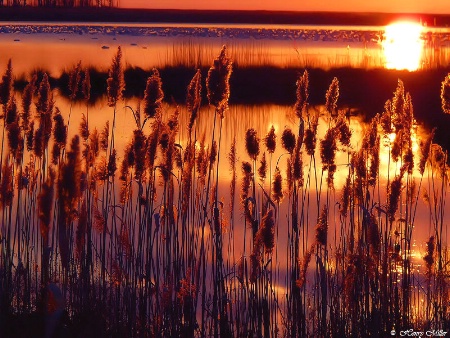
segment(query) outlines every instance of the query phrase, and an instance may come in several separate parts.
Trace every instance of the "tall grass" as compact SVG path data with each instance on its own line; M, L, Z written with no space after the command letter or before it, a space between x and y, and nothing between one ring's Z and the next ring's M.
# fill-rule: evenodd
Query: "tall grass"
M332 80L320 111L309 104L309 75L306 71L298 77L292 127L280 131L272 127L265 136L252 127L243 135L232 135L233 144L226 150L223 140L223 120L228 117L232 63L224 46L204 78L200 70L195 73L187 89L185 108L165 105L162 79L156 68L148 78L140 106L121 109L124 86L121 49L114 55L107 83L108 106L115 110L104 127L93 127L89 120L90 76L78 63L70 80L71 100L81 96L86 102L86 113L68 145L70 121L65 122L46 75L30 79L19 104L10 84L14 76L10 62L2 79L3 129L0 186L1 227L0 288L0 331L3 336L25 336L30 328L42 335L64 334L65 330L79 336L194 337L250 337L345 337L386 336L392 330L448 330L448 259L446 219L447 152L432 141L434 132L420 140L413 112L412 100L401 80L383 112L369 121L360 140L352 135L351 118L339 105L339 80ZM116 147L116 114L126 114L135 126L124 149ZM449 112L448 78L442 84L442 108ZM221 178L228 174L220 164L227 154L231 188L224 187ZM428 238L416 238L414 227L428 227ZM201 130L198 120L210 121L211 130ZM185 111L189 115L184 125L179 115ZM209 105L201 101L204 87ZM28 329L14 323L27 320ZM427 210L427 219L417 210Z

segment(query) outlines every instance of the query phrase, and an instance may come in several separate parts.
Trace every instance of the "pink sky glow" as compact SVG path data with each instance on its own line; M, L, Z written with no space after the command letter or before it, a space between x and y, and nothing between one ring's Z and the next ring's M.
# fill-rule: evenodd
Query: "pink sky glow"
M269 10L292 11L327 11L350 12L384 12L450 14L450 2L447 0L382 0L372 1L350 0L287 0L284 1L274 0L191 0L119 0L120 7L127 8L177 9L243 10Z

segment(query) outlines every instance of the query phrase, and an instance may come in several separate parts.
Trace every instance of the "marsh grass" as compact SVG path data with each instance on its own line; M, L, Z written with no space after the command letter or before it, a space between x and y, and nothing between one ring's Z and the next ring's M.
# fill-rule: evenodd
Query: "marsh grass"
M360 140L352 136L351 117L339 104L340 84L336 77L330 83L320 111L311 105L310 76L306 71L297 77L296 103L292 106L292 125L280 130L270 128L267 136L250 127L243 135L232 135L233 143L228 150L223 142L224 122L229 111L233 65L224 46L203 79L198 70L185 89L186 108L164 105L164 82L155 68L143 84L140 106L121 109L124 81L120 48L114 57L107 81L108 105L115 110L105 126L93 126L89 118L90 83L95 76L77 64L69 81L71 102L82 98L87 108L79 126L70 125L61 115L47 76L31 77L19 105L14 100L11 63L2 79L3 129L0 187L1 226L0 287L0 331L3 336L26 336L30 325L38 335L161 337L253 337L346 337L384 336L392 329L412 328L449 330L446 207L448 177L447 152L433 141L434 131L420 142L413 113L412 100L401 80L382 113L368 122ZM134 127L123 150L115 142L116 114L126 114ZM222 161L229 162L230 188L222 185ZM447 113L448 78L442 85L442 106ZM428 227L428 238L417 238L413 227ZM423 198L428 217L418 215ZM198 120L207 121L212 128L203 131Z

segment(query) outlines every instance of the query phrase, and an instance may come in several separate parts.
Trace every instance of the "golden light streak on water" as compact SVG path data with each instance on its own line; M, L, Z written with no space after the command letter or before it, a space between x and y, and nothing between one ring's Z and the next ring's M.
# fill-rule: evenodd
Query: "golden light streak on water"
M405 69L410 71L414 71L420 68L422 60L422 56L424 43L421 37L424 28L419 23L405 22L398 22L390 25L385 28L384 40L383 40L382 45L386 61L386 68L391 69L396 69L400 70Z

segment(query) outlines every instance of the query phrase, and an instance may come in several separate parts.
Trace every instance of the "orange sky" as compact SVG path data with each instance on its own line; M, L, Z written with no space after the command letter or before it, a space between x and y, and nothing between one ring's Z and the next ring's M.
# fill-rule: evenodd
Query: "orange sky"
M362 0L118 0L121 7L128 8L147 8L170 9L221 9L266 10L283 10L306 11L336 11L381 12L426 13L444 14L450 12L450 2L446 0Z

